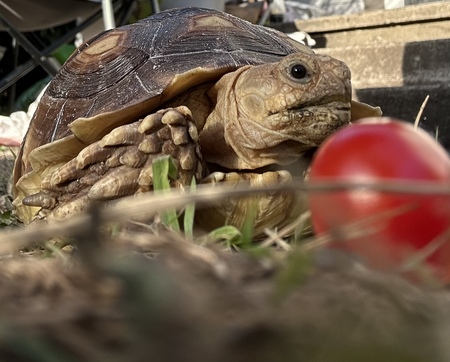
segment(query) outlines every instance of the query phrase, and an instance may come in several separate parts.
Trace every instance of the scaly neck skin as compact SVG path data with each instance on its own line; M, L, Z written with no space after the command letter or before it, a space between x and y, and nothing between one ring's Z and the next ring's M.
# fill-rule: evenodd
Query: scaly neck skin
M271 116L272 112L277 113L280 104L287 104L284 94L280 92L278 79L272 74L275 67L272 63L256 67L248 66L239 69L222 77L208 93L209 98L216 100L215 106L208 118L200 136L200 144L206 161L230 169L254 169L273 164L287 164L295 161L304 153L305 146L297 142L289 142L290 136L286 136L286 131L279 128L287 126L281 124L278 115Z
M349 123L350 115L350 74L347 67L341 62L326 56L303 54L292 54L275 63L243 67L222 77L207 94L215 105L200 135L200 144L206 161L230 169L256 169L273 164L284 165L293 163L300 159L306 150L319 146L323 140L337 129ZM301 76L295 78L292 74L292 68L296 70L303 69Z
M234 87L239 75L250 67L242 67L234 72L225 75L209 90L207 94L214 106L206 121L205 125L200 133L199 141L204 158L206 162L219 165L231 169L239 169L248 167L237 167L242 161L231 145L226 134L229 124L233 123L238 117L238 102L235 97Z

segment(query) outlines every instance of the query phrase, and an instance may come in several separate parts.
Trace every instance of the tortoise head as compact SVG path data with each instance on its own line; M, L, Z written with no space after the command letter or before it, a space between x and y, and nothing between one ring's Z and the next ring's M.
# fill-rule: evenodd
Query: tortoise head
M200 138L200 143L207 161L231 169L253 169L272 164L286 165L297 161L308 149L319 146L325 138L339 128L350 123L351 94L350 71L344 63L328 56L311 53L295 53L287 56L277 63L270 63L257 66L246 66L224 76L209 93L217 103L206 124Z

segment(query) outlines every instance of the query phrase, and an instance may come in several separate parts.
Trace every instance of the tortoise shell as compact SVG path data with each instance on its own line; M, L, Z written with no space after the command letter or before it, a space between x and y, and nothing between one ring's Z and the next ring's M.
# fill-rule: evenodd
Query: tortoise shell
M248 64L254 65L275 62L289 54L302 52L313 53L309 48L272 29L252 24L229 14L209 9L193 8L182 8L159 13L136 23L102 33L82 45L67 61L49 85L42 98L28 130L18 158L15 170L15 181L32 170L38 173L47 166L67 161L86 145L99 139L114 128L147 114L169 99L189 88L207 81L218 79L224 74Z

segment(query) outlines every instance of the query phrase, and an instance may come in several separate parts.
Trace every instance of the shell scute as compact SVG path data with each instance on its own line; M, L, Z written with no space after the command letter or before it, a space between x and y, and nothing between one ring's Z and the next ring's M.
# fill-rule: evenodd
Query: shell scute
M85 147L99 140L113 129L136 120L154 112L162 104L188 89L208 81L216 81L223 75L245 65L275 62L288 54L302 52L312 54L311 50L286 36L268 28L256 26L228 14L207 9L185 8L160 13L131 25L105 32L82 45L67 61L48 87L31 122L30 127L19 154L15 169L16 193L18 202L27 195L38 192L42 180L76 155ZM196 133L189 128L190 137Z

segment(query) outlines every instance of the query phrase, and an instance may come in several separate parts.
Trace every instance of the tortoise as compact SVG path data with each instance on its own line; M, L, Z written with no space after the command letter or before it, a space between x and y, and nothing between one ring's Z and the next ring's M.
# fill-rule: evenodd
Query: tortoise
M180 171L180 184L187 184L192 176L200 182L233 182L244 179L256 184L288 181L292 176L287 167L297 175L304 175L305 152L318 146L331 133L365 113L376 113L375 109L351 100L350 71L344 63L326 55L320 55L278 31L254 24L220 11L198 8L182 8L162 12L133 24L101 33L78 48L66 62L45 91L21 147L15 167L16 195L15 203L18 217L26 223L36 219L61 219L85 210L92 200L109 200L152 190L152 162L162 155L172 155ZM256 229L279 226L305 208L305 201L286 192L259 197ZM229 200L206 216L206 223L213 227L223 222L241 226L250 202Z

